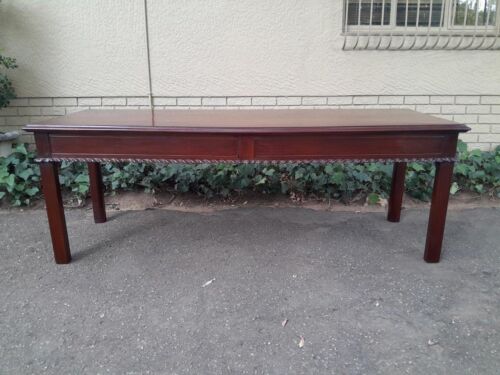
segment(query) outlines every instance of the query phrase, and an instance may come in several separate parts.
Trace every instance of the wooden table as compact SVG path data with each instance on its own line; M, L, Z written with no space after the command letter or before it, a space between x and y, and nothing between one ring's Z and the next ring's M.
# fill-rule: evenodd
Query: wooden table
M58 165L62 160L88 162L90 187L95 223L104 223L106 218L100 163L108 161L190 163L232 163L251 162L263 163L310 162L321 163L344 162L394 162L392 186L388 210L388 221L399 222L404 188L406 162L431 161L436 163L436 170L424 256L426 262L438 262L440 258L449 194L456 151L458 133L471 130L465 125L408 110L371 110L299 109L295 110L108 110L84 111L53 119L46 122L27 125L24 129L34 133L41 170L42 183L56 264L64 264L72 261L58 176Z

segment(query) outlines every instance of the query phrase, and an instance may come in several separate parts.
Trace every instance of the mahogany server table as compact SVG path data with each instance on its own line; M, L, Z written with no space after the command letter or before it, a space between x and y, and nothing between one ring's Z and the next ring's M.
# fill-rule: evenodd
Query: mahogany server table
M26 126L25 130L34 132L53 247L56 263L63 264L72 261L58 176L58 163L65 160L87 162L89 167L90 187L95 223L104 223L106 218L100 163L108 161L190 163L246 163L290 163L377 162L394 162L392 186L388 210L388 221L399 222L404 188L406 162L421 161L435 161L436 169L424 256L426 262L438 262L440 257L458 134L471 130L465 125L408 110L358 109L348 110L326 109L307 109L285 110L106 110L84 111Z

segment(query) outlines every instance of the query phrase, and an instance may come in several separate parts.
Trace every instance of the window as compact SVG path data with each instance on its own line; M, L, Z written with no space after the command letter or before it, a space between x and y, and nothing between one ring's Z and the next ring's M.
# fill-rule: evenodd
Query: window
M421 36L427 38L425 42L427 47L431 39L439 36L443 41L445 37L460 39L460 45L450 44L455 49L498 49L500 17L497 13L500 0L345 0L344 35L357 37L355 44L358 48L361 37L367 37L369 42L374 42L371 37L394 36L416 37ZM450 43L439 41L433 48L445 46L449 47ZM384 45L379 38L377 50ZM411 49L421 44L414 42ZM486 42L487 37L495 39Z

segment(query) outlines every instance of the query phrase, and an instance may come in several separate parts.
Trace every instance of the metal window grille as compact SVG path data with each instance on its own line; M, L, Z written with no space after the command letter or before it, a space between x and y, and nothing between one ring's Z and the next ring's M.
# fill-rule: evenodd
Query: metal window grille
M500 0L344 0L344 18L343 22L344 50L500 50L500 16L499 12Z

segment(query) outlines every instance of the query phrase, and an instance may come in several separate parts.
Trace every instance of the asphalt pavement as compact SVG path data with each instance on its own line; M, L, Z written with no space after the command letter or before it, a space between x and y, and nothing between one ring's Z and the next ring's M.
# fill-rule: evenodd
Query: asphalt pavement
M442 261L438 264L427 264L422 260L428 214L426 209L406 210L399 224L386 222L384 213L335 213L296 208L249 207L206 213L193 213L158 210L110 212L108 223L95 225L90 210L67 210L67 219L74 262L68 265L55 265L44 210L0 211L0 374L427 374L499 374L500 368L500 209L492 208L452 211L448 217Z

